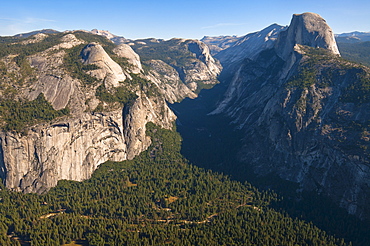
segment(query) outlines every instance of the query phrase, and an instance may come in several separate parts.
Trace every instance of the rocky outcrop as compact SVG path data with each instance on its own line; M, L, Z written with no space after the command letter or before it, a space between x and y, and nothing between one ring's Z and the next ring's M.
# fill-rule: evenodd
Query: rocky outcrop
M131 73L139 74L142 70L142 66L139 55L133 51L133 50L129 45L125 44L121 44L117 46L113 51L120 57L127 59L127 61L131 66L127 68Z
M331 29L326 23L324 19L318 15L313 13L305 13L300 15L293 15L291 25L287 28L282 27L274 24L264 29L260 32L246 35L243 42L227 49L216 56L222 63L224 67L223 74L233 75L224 100L220 102L218 107L213 113L224 112L228 104L236 98L242 98L242 91L246 90L241 84L241 80L253 80L263 76L267 68L276 70L274 75L278 77L275 83L280 85L292 75L297 67L302 56L298 45L304 45L316 48L322 47L336 55L340 55ZM247 66L257 66L253 69L248 69ZM248 74L244 73L248 70ZM276 90L272 87L272 91Z
M151 142L150 138L146 135L146 123L151 122L168 129L172 128L176 117L167 105L167 101L171 102L178 101L187 96L193 97L197 96L180 80L178 72L174 68L159 60L154 60L150 62L152 68L148 70L146 75L141 74L143 69L138 55L126 44L117 45L112 51L122 63L118 64L104 49L100 43L88 43L84 40L77 38L77 33L69 32L61 35L60 42L46 50L32 55L26 58L33 70L33 79L26 79L22 86L17 85L18 91L17 96L26 100L34 100L41 92L56 110L69 107L71 114L51 121L30 126L21 133L10 131L0 133L0 176L8 188L19 191L41 193L56 185L59 180L64 179L80 181L89 178L94 170L102 163L108 160L121 161L133 158L147 148ZM104 101L96 95L96 91L103 83L108 90L114 91L118 88L125 88L120 92L133 93L138 97L123 105L115 102ZM84 76L77 76L69 70L65 62L65 57L71 48L84 44L83 49L79 51L80 58L74 62L87 67L84 73L89 75L88 79L95 78L94 82L88 81L83 81ZM211 65L215 62L203 48L199 49L194 45L197 55L191 55L190 60L196 59L203 64L194 73L199 72L203 69L214 78L219 70ZM17 67L16 63L12 60L16 55L3 59L6 67ZM194 65L184 63L185 66L193 67ZM199 59L193 57L198 55Z
M27 100L35 100L39 94L43 93L45 97L52 105L54 109L59 110L64 108L68 105L73 112L77 111L79 112L85 110L85 96L82 92L79 86L80 82L70 76L71 75L64 70L64 58L66 54L65 49L70 49L76 46L84 43L84 41L77 39L75 35L71 33L68 33L61 38L61 43L28 58L30 64L37 72L36 77L37 79L32 81L32 83L28 84L22 89L22 93Z
M286 30L281 32L273 45L259 52L255 58L244 60L238 67L233 68L236 72L230 83L224 98L213 113L222 113L228 115L237 126L244 132L243 145L239 153L240 159L252 168L257 175L274 174L280 178L298 183L301 189L312 190L329 197L339 205L361 218L370 218L370 211L367 206L370 195L368 187L370 181L369 154L366 149L368 144L366 123L369 119L368 102L364 98L363 89L356 90L370 75L367 68L340 59L331 30L320 16L310 13L294 15L291 24Z
M104 80L104 85L105 83L106 88L118 87L120 83L125 81L127 77L124 72L121 66L116 63L105 51L102 46L96 43L89 44L82 50L81 55L84 64L88 64L89 65L94 64L99 68L89 71L88 73L93 76L100 80Z
M147 96L143 93L139 93L139 98L135 101L133 105L128 107L124 108L124 131L123 131L126 142L127 148L127 159L132 159L143 151L147 149L151 143L150 137L146 136L146 124L149 122L153 122L153 123L165 128L170 129L172 128L176 117L174 113L170 109L165 102L164 98L160 98L152 99Z
M296 44L305 45L316 48L323 48L330 51L334 54L340 55L336 43L332 29L328 26L326 22L322 17L317 14L313 13L305 13L301 14L294 14L288 29L280 34L278 39L275 44L275 48L282 59L288 60L294 51L294 47Z
M122 109L104 113L83 113L70 118L66 117L48 124L33 126L25 137L18 133L4 132L0 134L0 144L2 153L0 165L4 169L2 173L7 187L18 191L42 193L49 188L56 185L58 180L64 179L80 181L89 178L98 165L108 160L119 161L131 159L144 150L150 145L151 141L145 134L147 122L152 122L163 127L170 128L176 117L166 105L163 100L156 103L144 95L136 100L133 105L123 111Z
M29 88L25 88L24 92L29 100L34 100L40 93L44 94L46 99L51 103L56 110L59 110L65 108L69 102L73 94L77 89L76 85L77 81L73 79L70 75L62 71L64 53L66 52L62 51L50 56L45 54L46 53L31 57L30 62L31 66L39 70L37 82L31 84Z
M168 71L171 77L177 77L174 84L169 86L167 84L159 87L171 89L174 88L179 88L177 81L180 81L193 92L193 96L203 88L209 88L218 83L218 75L220 74L222 67L218 61L211 56L208 46L201 41L195 40L177 39L175 38L170 40L152 39L148 39L132 41L129 42L130 46L142 57L142 62L153 69L155 74L160 74L168 84L168 76L164 74L164 70ZM171 96L171 98L180 97L184 98L184 96ZM190 95L189 92L182 90L187 94L185 95Z
M117 36L113 34L108 31L104 30L100 30L94 29L89 32L96 35L98 35L104 36L108 39L112 39L116 37L117 37Z
M47 37L47 35L43 33L39 33L34 35L33 35L31 39L27 39L27 40L21 42L22 45L25 45L39 42L43 40Z
M208 46L202 42L196 40L192 40L187 42L188 50L194 54L198 60L200 60L206 67L209 72L208 76L202 76L200 75L199 79L203 80L208 79L212 77L217 77L220 73L221 71L220 66L216 61L211 55Z
M79 39L72 33L68 33L61 38L61 43L50 48L51 49L45 50L48 52L55 52L56 50L65 49L70 49L75 46L85 43L84 41ZM45 52L42 52L43 55L51 55L49 54L45 54Z
M126 159L127 151L126 145L123 137L122 112L116 111L106 115L100 114L80 114L77 118L73 118L57 121L52 124L36 126L25 136L19 134L8 132L1 133L0 138L0 143L3 154L3 158L1 161L4 166L6 171L5 183L7 187L18 191L29 192L36 192L41 193L51 187L55 186L58 180L64 179L80 181L89 178L92 173L100 163L110 159L118 161Z
M180 101L186 97L194 98L198 96L184 84L181 80L177 71L172 67L166 63L161 60L151 60L146 62L146 65L152 68L150 72L147 77L151 81L157 85L160 89L162 94L164 95L166 100L170 103L172 103Z

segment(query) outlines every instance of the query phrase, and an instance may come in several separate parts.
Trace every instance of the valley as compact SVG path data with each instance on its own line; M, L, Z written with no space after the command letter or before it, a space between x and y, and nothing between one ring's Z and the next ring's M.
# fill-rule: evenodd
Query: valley
M366 47L345 46L354 40L341 36L342 46L338 47L333 32L322 17L313 13L294 14L289 26L271 25L260 31L243 36L205 37L203 41L175 38L167 40L153 38L133 40L113 35L106 31L62 31L44 30L27 34L0 38L0 176L2 183L0 190L0 245L68 245L76 243L93 245L367 245L370 211L367 205L370 197L369 148L369 99L370 71L358 50L366 53Z
M290 217L271 208L270 203L277 198L272 192L260 192L248 183L242 183L231 179L225 175L191 165L180 154L180 137L177 133L149 124L148 135L152 137L153 143L149 149L130 161L118 162L109 162L102 164L89 180L81 182L62 180L47 193L42 195L11 192L2 187L0 192L1 226L1 234L0 241L2 245L30 245L62 245L78 239L82 244L87 241L89 245L160 245L164 244L181 245L207 244L248 245L277 243L286 244L293 242L303 244L324 242L325 245L347 245L343 239L338 239L325 233L312 224Z

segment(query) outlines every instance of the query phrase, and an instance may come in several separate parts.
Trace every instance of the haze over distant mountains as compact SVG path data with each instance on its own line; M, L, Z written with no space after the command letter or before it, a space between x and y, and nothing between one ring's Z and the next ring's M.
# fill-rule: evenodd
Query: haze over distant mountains
M203 42L210 46L211 50L215 50L218 52L223 49L225 49L232 46L241 39L245 37L259 32L248 33L244 36L229 35L211 36L204 36L199 40ZM370 32L353 31L348 33L335 34L335 39L336 37L337 42L361 42L370 41ZM104 36L111 40L123 38L125 37L118 36L112 33L107 30L102 30L94 29L90 31L85 31L90 33ZM38 33L46 33L44 34L53 33L57 33L61 32L56 30L50 29L41 29L43 30L38 30L30 32L14 35L15 37L19 37L26 38L30 36L34 35ZM276 24L272 24L279 26L283 27L283 26Z
M360 42L370 41L370 32L362 32L356 31L354 32L338 34L335 35L337 42L349 43L353 43Z
M259 35L265 36L270 31L275 30L275 32L268 35L267 39L273 40L280 31L288 27L275 24L273 24L260 31L249 33L243 36L230 35L212 36L205 36L199 40L204 42L208 47L212 56L218 55L219 57L222 56L222 51L232 47L233 51L228 50L225 55L227 56L232 55L227 59L239 59L235 57L246 55L241 51L246 49L250 52L258 53L253 51L252 50L256 47L260 48L261 46L244 41L253 38L264 44L264 40L258 39ZM365 42L370 42L370 32L353 31L355 32L336 34L334 36L341 54L347 59L370 66L370 44ZM134 40L113 34L107 30L102 30L94 29L90 31L80 30L85 32L103 36L110 40L116 44L127 44L134 45ZM25 33L18 34L13 37L27 38L38 33L50 34L55 33L59 33L61 32L51 29L43 29ZM245 43L249 47L244 47L241 43ZM156 40L165 41L162 39L153 39ZM268 41L265 45L269 43Z

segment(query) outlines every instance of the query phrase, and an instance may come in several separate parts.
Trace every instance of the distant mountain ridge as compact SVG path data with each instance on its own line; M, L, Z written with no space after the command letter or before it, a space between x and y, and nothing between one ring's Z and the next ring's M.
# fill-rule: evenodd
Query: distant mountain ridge
M362 32L356 31L354 32L338 34L335 35L337 42L348 43L356 43L361 42L370 41L370 32Z
M89 31L93 34L104 36L109 39L113 39L113 38L117 37L117 36L113 34L108 31L104 30L92 29L94 30Z
M243 36L231 35L209 36L205 36L199 40L209 45L210 50L212 55L214 55L221 51L225 49L233 46L247 36L258 33L258 32L249 33ZM335 34L335 37L338 42L352 43L370 41L370 32L366 32L354 31L354 32ZM82 31L89 32L93 34L104 36L118 44L121 43L126 42L133 39L127 39L121 36L116 35L107 30L92 29L91 31L82 30ZM17 34L13 37L19 37L26 38L39 33L49 34L61 32L56 30L50 29L43 29L30 32ZM279 25L277 24L273 24L270 26Z
M240 37L235 40L235 38L232 38L232 42L229 42L230 46L228 47L221 44L228 42L227 38L221 39L223 38L214 39L213 40L214 45L218 45L221 49L214 56L222 63L224 67L223 72L224 77L226 74L230 75L236 72L235 69L246 59L252 59L262 51L262 50L267 49L272 47L277 37L280 32L286 29L286 27L277 24L273 24L260 31L248 34L244 36ZM213 39L210 38L204 40L206 43ZM223 40L222 43L217 43L217 40Z
M259 33L260 31L257 32L249 33L244 36L205 36L201 39L200 40L208 45L209 45L211 51L213 55L215 55L223 50L233 46L235 45L247 36L251 36L250 35ZM370 32L363 32L356 31L348 33L335 34L335 38L338 43L357 43L361 42L370 41Z
M59 33L59 31L51 29L41 29L43 30L38 30L26 33L22 33L20 34L14 35L14 37L25 38L27 38L36 34L42 33L45 34L52 34Z
M354 32L339 34L335 35L336 40L340 51L343 57L349 60L363 64L370 67L370 32L360 32L356 31Z
M238 36L233 35L235 36L219 36L213 37L209 36L205 36L201 39L199 40L207 44L209 47L212 55L215 55L221 51L232 46L242 38Z

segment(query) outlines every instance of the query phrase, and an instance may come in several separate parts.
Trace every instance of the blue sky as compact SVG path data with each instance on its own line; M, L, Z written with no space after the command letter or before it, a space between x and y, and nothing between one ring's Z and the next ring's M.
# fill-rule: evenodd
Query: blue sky
M335 33L339 33L355 31L363 31L370 32L370 0L354 0L350 1L336 0L313 0L307 1L287 0L283 1L255 0L251 1L247 0L189 0L185 1L171 0L139 0L135 1L117 0L65 0L61 1L47 0L5 0L1 2L0 13L0 36L12 35L30 31L49 28L60 31L81 29L88 30L95 29L107 30L117 35L133 39L152 37L168 39L173 37L186 38L195 38L199 39L206 35L210 36L223 35L241 35L260 30L273 23L288 25L294 13L313 12L320 14L332 28Z

